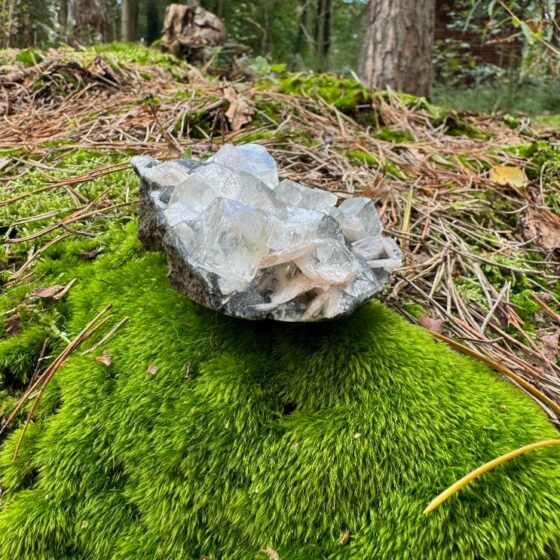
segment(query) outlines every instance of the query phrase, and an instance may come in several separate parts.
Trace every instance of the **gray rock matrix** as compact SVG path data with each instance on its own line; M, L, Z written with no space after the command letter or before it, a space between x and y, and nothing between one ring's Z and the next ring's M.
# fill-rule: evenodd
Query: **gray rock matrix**
M147 250L165 251L169 265L169 280L174 287L193 300L209 308L234 317L253 320L268 319L291 322L308 322L332 319L348 315L382 289L391 270L401 265L401 252L393 239L382 236L382 225L372 201L364 197L347 198L337 206L338 196L288 180L279 181L276 163L264 147L256 144L234 145L225 144L210 160L203 162L187 159L161 162L150 157L133 157L132 165L141 180L140 195L139 238Z

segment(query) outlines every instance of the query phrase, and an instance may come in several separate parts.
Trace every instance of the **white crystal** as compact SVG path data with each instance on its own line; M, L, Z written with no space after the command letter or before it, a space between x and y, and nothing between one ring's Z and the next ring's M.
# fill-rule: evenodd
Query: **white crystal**
M382 225L374 205L370 199L363 197L348 198L337 207L332 209L331 214L339 223L345 236L348 241L356 241L365 237L374 236L379 236L382 231Z
M226 279L231 277L245 286L255 277L259 262L269 251L266 232L267 228L266 215L260 210L231 199L220 197L213 200L208 207L192 224L194 246L188 259L191 263L207 271L212 272Z
M194 232L191 226L184 222L182 222L175 225L173 229L177 235L182 245L187 249L194 247Z
M144 182L141 194L148 197L149 204L141 206L141 216L150 209L157 216L148 218L148 224L163 225L166 233L162 245L174 259L185 260L173 272L186 268L184 286L179 282L180 289L198 301L231 315L246 318L272 318L284 321L314 321L333 318L350 312L382 289L390 271L402 264L402 254L393 239L381 237L382 226L372 201L364 197L346 199L336 208L337 195L287 180L278 183L276 164L263 147L255 145L235 146L224 145L209 163L188 160L160 163L149 157L134 157L133 166ZM201 297L201 288L208 293Z
M271 298L270 303L260 304L256 306L259 310L265 311L273 309L284 303L289 302L301 294L307 292L316 287L316 285L312 282L305 275L301 274L283 283Z
M313 239L313 240L294 245L286 249L276 252L274 252L262 258L259 264L259 268L267 268L281 264L294 261L296 259L309 254L316 250L325 240L320 239Z
M320 212L327 213L335 206L338 198L335 194L319 189L305 186L290 180L283 180L274 188L274 199L282 206L290 206L312 210Z
M191 221L197 218L199 214L192 209L187 202L183 200L168 204L164 212L167 221L170 226L175 226L181 222L187 221Z
M162 187L166 187L173 186L187 179L190 175L189 169L183 165L175 161L171 161L169 162L164 162L151 167L147 167L144 171L144 175L146 179Z
M215 163L211 163L197 169L184 181L175 186L170 199L170 204L180 201L188 201L192 210L198 213L204 211L215 198L222 197L242 202L258 208L268 208L274 206L271 193L265 184L257 178L244 172L233 169Z
M382 268L389 271L402 266L402 253L393 239L381 237L369 237L358 240L351 244L352 250L357 254L363 257L373 269Z
M320 212L299 208L288 207L271 209L267 212L270 220L270 231L269 244L272 252L281 251L318 238L329 238L344 239L339 226L333 218Z
M230 144L224 144L213 157L211 161L236 170L245 172L259 179L269 187L274 188L278 183L278 173L276 163L264 147L257 144L248 144L239 146L235 146Z
M295 263L307 277L315 281L319 285L324 283L327 287L334 284L347 284L354 279L358 272L358 264L354 256L344 243L334 240L326 240L312 252L304 256L294 259Z

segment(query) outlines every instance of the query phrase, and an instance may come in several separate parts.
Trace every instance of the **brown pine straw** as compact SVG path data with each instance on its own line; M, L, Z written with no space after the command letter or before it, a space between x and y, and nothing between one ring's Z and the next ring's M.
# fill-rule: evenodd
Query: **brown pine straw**
M130 319L126 316L115 326L105 335L96 343L90 348L82 352L82 355L86 355L92 353L105 343Z
M542 308L548 315L558 323L560 324L560 314L557 313L552 309L543 301L537 295L533 294L533 298Z
M433 336L465 354L479 361L484 363L512 380L534 396L540 401L558 414L560 414L560 405L551 399L546 395L540 391L533 385L527 382L522 378L501 364L473 350L462 344L439 333L427 329Z
M432 500L428 506L424 509L423 513L427 515L433 511L443 503L471 482L487 472L525 453L544 447L560 445L560 439L549 439L530 444L509 452L484 464L456 482Z
M127 162L130 156L142 153L163 160L176 158L180 149L203 159L215 152L223 142L245 142L262 132L261 141L276 159L282 177L334 192L342 199L358 194L375 200L387 234L397 238L405 254L405 265L397 272L385 303L416 324L419 318L410 306L421 306L423 316L440 321L445 333L511 373L489 364L534 396L560 425L559 409L550 402L560 403L560 366L552 342L560 324L560 303L555 286L560 279L560 252L551 244L555 231L560 231L560 219L552 213L560 179L560 170L545 164L522 189L491 182L488 171L496 165L516 167L528 173L529 160L508 148L540 141L540 131L530 127L526 118L515 131L505 126L500 115L452 114L437 122L420 101L414 107L394 93L376 94L346 113L322 97L308 74L300 74L297 80L310 86L305 93L280 91L282 81L265 89L248 84L236 94L254 103L253 121L240 130L231 130L223 112L230 102L224 98L224 83L185 66L186 80L179 80L164 67L117 62L111 63L110 88L87 69L88 60L79 53L50 52L48 68L35 67L15 85L5 85L9 111L1 117L0 150L18 150L0 174L0 209L9 229L7 248L11 255L8 288L33 280L34 264L43 257L47 248L71 236L100 234L112 220L129 219L136 214L137 182ZM75 170L60 164L81 149L111 157L111 163L85 172L78 163ZM446 134L448 123L457 119L484 134L485 139ZM525 326L521 317L531 312L519 298L520 288L531 292L542 311ZM119 177L101 200L89 195L89 181L108 183L112 173ZM23 178L31 170L45 179L28 193ZM53 214L48 202L69 194L68 207ZM380 129L404 133L404 141L386 141L379 137ZM354 160L347 152L357 151L377 161L378 165ZM59 89L50 87L49 68L57 68ZM555 142L551 132L544 132L543 140ZM400 173L396 176L387 171L387 164ZM79 62L68 66L69 57Z
M13 456L14 460L17 457L24 437L28 427L40 402L46 388L49 383L70 354L95 332L111 317L107 316L96 325L99 320L112 306L112 304L108 304L94 317L74 339L70 342L53 362L49 365L45 371L26 391L19 400L15 408L7 419L1 431L8 427L13 421L26 402L37 388L39 389L22 429Z

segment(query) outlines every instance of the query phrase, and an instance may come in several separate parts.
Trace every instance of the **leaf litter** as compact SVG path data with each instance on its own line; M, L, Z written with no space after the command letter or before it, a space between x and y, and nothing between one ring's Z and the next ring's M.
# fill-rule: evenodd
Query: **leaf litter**
M478 354L533 395L543 394L540 404L558 421L555 404L560 403L560 370L554 346L560 307L560 218L557 211L560 203L560 138L547 131L545 139L524 124L513 130L499 116L447 113L419 99L387 92L359 95L354 104L342 104L347 82L329 77L338 96L334 99L315 85L319 77L306 74L248 84L223 83L181 62L169 66L100 56L89 50L78 51L50 51L37 66L21 69L7 58L6 65L15 69L1 73L4 92L1 108L4 123L0 131L0 211L6 224L8 267L7 287L31 281L34 264L45 249L72 236L94 236L105 230L111 221L129 219L136 213L136 185L127 160L134 154L148 154L162 159L177 157L177 150L195 157L208 157L224 142L260 141L274 154L283 177L335 192L341 200L358 193L376 200L387 232L400 240L406 262L395 276L384 301L408 318ZM105 163L70 174L64 164L83 153L101 155ZM41 185L30 190L20 179L30 173L41 173ZM53 208L34 214L34 201L52 201ZM103 180L110 186L96 195L89 186ZM528 292L541 313L531 312L525 299ZM68 197L73 206L59 210L60 195ZM544 163L531 154L540 150L551 156ZM297 81L302 85L297 92L287 89ZM95 248L82 258L96 258Z

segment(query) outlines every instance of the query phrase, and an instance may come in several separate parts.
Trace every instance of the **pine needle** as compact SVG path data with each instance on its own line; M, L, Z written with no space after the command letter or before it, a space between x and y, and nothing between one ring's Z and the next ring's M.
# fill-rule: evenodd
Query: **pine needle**
M560 439L549 439L530 444L509 452L482 465L455 483L436 497L422 512L427 515L432 512L444 502L471 482L487 472L525 453L542 447L560 445Z
M479 353L456 341L433 331L429 331L433 336L465 354L479 361L484 363L512 380L534 396L551 409L560 415L560 405L542 392L533 385L522 378L501 364Z
M95 325L104 314L110 309L112 304L107 304L67 346L45 371L43 375L37 379L31 388L27 390L8 419L3 428L7 427L12 421L34 389L40 385L41 386L30 410L23 427L13 455L15 460L19 452L24 436L43 395L44 391L56 372L66 360L70 353L104 324L107 318Z

